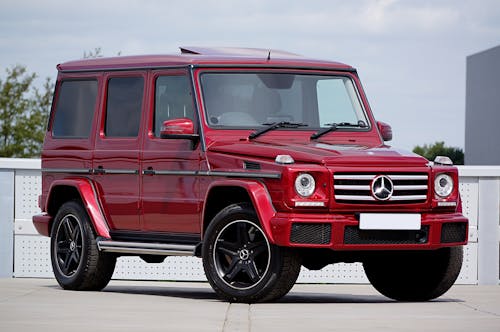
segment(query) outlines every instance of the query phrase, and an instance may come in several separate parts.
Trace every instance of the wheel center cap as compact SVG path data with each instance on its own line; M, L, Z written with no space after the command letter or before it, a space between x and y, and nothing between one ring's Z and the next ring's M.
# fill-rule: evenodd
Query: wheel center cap
M243 249L239 251L239 258L242 260L248 260L250 255L250 253L247 249Z
M76 247L76 243L73 241L71 241L69 247L70 251L75 251Z

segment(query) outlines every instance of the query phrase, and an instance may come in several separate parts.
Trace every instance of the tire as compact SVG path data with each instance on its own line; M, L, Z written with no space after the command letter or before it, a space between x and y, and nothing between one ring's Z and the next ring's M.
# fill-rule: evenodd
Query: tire
M258 219L251 205L246 203L232 204L219 212L214 218L206 231L202 249L203 265L207 279L218 296L225 301L246 303L263 302L275 300L287 294L294 284L300 272L301 265L299 257L293 250L270 244L259 224Z
M463 248L461 247L452 247L429 251L388 252L372 257L363 263L366 275L373 286L382 294L390 298L400 301L416 302L432 300L442 295L448 291L454 283L459 275L462 264L463 254Z
M95 291L103 289L109 282L113 274L116 262L116 256L108 253L99 252L96 241L96 237L88 216L82 205L76 201L68 201L61 206L56 215L51 232L51 257L52 265L55 277L61 287L68 290Z

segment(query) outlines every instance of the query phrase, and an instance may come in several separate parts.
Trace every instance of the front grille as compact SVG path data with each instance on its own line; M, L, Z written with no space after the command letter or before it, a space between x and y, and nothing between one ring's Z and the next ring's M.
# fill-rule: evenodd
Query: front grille
M463 242L466 240L467 228L466 230L467 224L465 223L446 223L442 225L441 238L441 243L448 243Z
M428 190L428 175L424 173L398 174L377 174L355 173L334 173L334 196L336 201L340 203L357 204L387 204L402 203L406 204L411 203L422 203L426 201ZM391 185L392 191L392 195L388 198L377 199L372 191L372 187L376 179L382 176L391 181L386 181L387 186Z
M356 226L346 226L344 230L344 244L392 244L396 245L403 244L423 244L428 242L429 226L424 226L419 230L361 230Z
M290 242L300 244L329 244L331 240L331 224L317 223L293 223L292 226L290 238Z

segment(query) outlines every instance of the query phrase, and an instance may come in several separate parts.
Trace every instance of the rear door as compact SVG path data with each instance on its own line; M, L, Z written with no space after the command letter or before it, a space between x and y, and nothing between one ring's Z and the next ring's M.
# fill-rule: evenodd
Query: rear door
M97 185L103 205L111 230L141 230L140 215L140 164L139 160L140 154L141 139L143 110L145 102L145 85L147 73L139 72L106 73L105 81L104 101L102 107L103 111L100 121L100 129L97 133L93 166L95 173L93 177Z

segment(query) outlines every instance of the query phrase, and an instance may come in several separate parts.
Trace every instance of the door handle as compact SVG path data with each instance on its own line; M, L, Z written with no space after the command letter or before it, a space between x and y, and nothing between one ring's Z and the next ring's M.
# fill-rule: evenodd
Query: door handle
M97 175L104 174L106 173L105 168L104 170L103 166L98 166L97 168L93 170L93 173Z
M151 167L149 167L141 172L143 173L141 174L146 175L154 175L156 173L154 169Z

